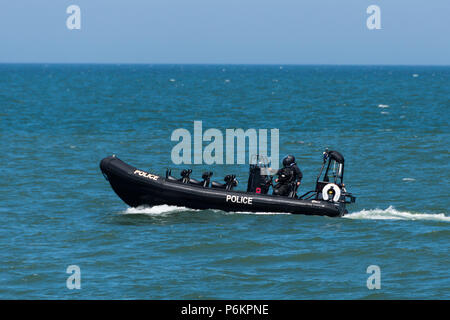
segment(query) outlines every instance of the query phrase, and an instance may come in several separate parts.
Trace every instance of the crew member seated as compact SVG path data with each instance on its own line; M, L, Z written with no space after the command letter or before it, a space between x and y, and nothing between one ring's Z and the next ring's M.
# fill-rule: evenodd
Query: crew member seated
M303 176L300 170L295 161L295 157L291 155L288 155L282 160L283 168L279 169L277 173L278 177L275 181L277 183L274 187L273 194L276 195L295 197L298 188L301 182Z

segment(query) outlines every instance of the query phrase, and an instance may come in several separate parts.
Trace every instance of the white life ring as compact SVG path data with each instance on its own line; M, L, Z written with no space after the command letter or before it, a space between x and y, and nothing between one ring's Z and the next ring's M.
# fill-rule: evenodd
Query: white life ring
M333 183L329 183L323 188L322 193L323 200L328 201L329 199L328 191L331 189L333 189L335 193L333 198L333 202L338 202L341 196L341 191L339 187L335 184Z

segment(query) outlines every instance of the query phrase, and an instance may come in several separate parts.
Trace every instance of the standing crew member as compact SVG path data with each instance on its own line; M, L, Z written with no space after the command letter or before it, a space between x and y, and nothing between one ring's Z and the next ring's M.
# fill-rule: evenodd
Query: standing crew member
M303 176L301 171L297 165L295 161L295 157L292 155L288 155L282 160L283 168L277 171L278 178L274 181L278 183L274 187L273 194L276 195L288 196L292 191L295 192L291 195L295 196L298 188L301 182Z

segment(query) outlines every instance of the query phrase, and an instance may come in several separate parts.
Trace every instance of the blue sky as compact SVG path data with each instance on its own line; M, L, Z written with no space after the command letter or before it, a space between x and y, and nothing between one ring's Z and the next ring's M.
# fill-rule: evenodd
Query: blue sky
M113 63L219 63L292 64L450 64L450 0L308 0L97 0L13 0L0 3L0 62ZM66 26L66 8L73 3L81 8L81 30L68 30ZM369 30L366 25L368 5L377 4L381 9L381 30Z

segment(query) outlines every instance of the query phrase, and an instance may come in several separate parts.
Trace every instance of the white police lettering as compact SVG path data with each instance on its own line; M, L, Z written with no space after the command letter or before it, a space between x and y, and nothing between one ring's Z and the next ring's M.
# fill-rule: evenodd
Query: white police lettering
M231 202L235 203L252 205L253 198L251 197L237 196L231 195L227 195L226 198L226 202Z
M136 170L135 169L134 174L150 179L151 179L156 181L158 178L158 176L151 174L140 170Z

